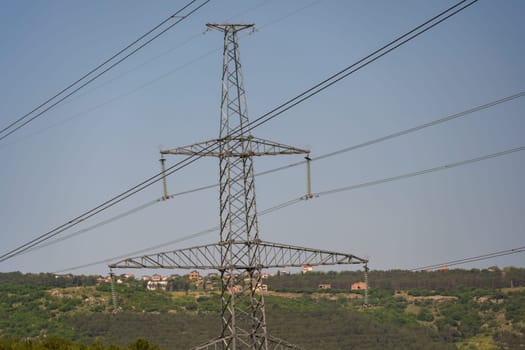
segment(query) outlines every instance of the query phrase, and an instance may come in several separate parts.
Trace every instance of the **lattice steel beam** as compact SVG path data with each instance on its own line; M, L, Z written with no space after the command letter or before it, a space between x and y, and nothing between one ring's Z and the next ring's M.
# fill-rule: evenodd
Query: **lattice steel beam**
M160 154L185 155L194 155L218 157L244 157L255 156L278 155L308 154L311 151L307 149L302 149L282 144L248 135L249 136L243 136L227 137L219 139L214 139L202 142L196 143L167 150L161 150ZM251 149L244 149L237 147L232 147L228 150L222 149L219 145L225 142L232 142L234 146L249 142L251 143Z
M305 265L316 266L350 264L366 264L368 260L350 254L282 244L262 241L250 242L253 246L257 245L260 255L260 260L256 265L252 265L249 253L250 244L244 242L232 243L238 255L236 259L231 260L231 264L222 264L222 249L224 244L211 244L135 257L125 259L110 265L111 268L188 269L212 269L219 270L236 269L243 270L265 268L301 267Z
M268 335L268 350L284 350L288 349L297 350L303 350L303 348L273 336ZM205 344L199 345L191 349L193 350L220 350L224 349L223 345L229 344L232 340L230 336L226 338L221 338L210 341ZM238 329L239 333L238 337L241 341L241 345L247 346L247 341L243 339L248 337L247 332L241 329ZM240 349L245 347L238 346L239 350Z

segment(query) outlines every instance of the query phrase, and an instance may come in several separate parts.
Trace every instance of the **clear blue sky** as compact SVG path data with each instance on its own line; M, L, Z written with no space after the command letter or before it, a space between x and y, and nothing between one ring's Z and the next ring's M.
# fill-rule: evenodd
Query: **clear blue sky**
M203 34L206 22L254 22L260 31L239 38L250 117L255 118L450 6L454 1L302 1L212 0L205 8L70 100L0 143L0 245L2 254L91 208L159 171L158 147L175 147L218 136L222 34L216 32ZM525 2L520 0L482 1L331 88L254 131L257 136L301 147L310 146L314 157L445 116L525 90ZM411 268L525 245L525 151L449 170L311 200L261 217L261 237L265 240L346 252L369 258L372 269ZM0 2L0 127L18 118L182 6L185 1L4 1ZM525 145L525 97L476 114L386 142L313 163L313 192L317 192L416 171ZM218 224L217 189L176 198L82 235L0 263L0 271L51 272L104 259L182 237ZM305 194L305 168L300 167L257 178L257 202L261 210ZM204 159L167 179L170 194L217 182L218 165L215 159ZM76 228L83 228L161 196L160 183ZM462 267L525 266L525 253L467 265ZM298 156L256 160L256 172L302 160ZM216 242L219 234L214 233L164 249ZM72 272L79 273L107 273L104 263Z

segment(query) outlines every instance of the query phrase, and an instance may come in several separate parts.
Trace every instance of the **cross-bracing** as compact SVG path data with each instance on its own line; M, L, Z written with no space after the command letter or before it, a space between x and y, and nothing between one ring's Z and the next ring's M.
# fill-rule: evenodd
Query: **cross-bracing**
M110 268L214 269L220 271L221 291L221 332L220 337L193 349L299 349L299 347L269 335L267 331L264 298L262 291L262 268L276 268L346 264L367 264L367 260L349 254L261 241L257 217L253 161L253 156L307 154L309 150L297 148L251 136L239 51L237 33L242 30L253 28L253 24L207 24L208 29L215 29L224 33L221 110L219 138L173 149L162 150L160 154L211 156L219 158L220 228L219 243L199 246L126 259L110 265ZM309 191L305 198L309 198Z

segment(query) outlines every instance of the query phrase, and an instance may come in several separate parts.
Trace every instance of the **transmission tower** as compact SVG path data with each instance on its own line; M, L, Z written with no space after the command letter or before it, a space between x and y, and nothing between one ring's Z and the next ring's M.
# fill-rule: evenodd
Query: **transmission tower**
M308 154L309 150L301 149L254 137L250 133L237 33L253 27L253 24L207 24L207 28L221 31L224 35L220 129L220 138L162 151L161 154L211 156L219 158L220 234L218 243L130 258L111 264L110 268L216 269L220 272L221 290L221 332L220 337L193 349L264 349L301 349L297 346L271 336L267 333L264 298L262 290L262 268L277 268L345 264L367 264L367 260L348 254L261 241L259 237L254 179L253 156ZM312 198L308 192L305 198Z

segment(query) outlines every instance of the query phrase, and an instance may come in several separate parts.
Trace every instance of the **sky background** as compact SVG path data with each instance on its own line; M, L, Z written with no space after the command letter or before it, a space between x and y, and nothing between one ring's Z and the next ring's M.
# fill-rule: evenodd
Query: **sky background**
M222 33L204 31L206 22L254 22L258 31L240 35L241 57L250 118L255 118L371 52L455 3L448 1L244 0L212 0L207 6L76 95L0 143L0 254L4 253L69 220L160 171L158 148L171 148L218 137ZM310 147L314 157L453 114L525 90L525 21L525 1L481 1L449 20L254 131L253 135L300 147ZM370 259L371 269L408 269L525 245L525 152L521 152L457 168L314 199L260 217L261 239L349 253ZM45 1L5 0L0 2L0 128L25 114L181 7L186 1ZM474 114L385 142L312 163L312 188L317 192L421 170L525 145L525 97ZM160 203L97 229L0 263L0 271L53 272L118 256L195 233L218 224L218 189L211 189ZM257 207L262 210L303 195L306 189L305 167L301 166L257 178ZM170 194L210 184L218 181L218 160L203 159L167 179ZM63 234L89 226L162 196L160 183ZM525 267L525 253L464 265L463 268L511 265ZM256 173L301 160L301 155L255 159ZM154 251L168 250L219 241L217 232ZM104 274L109 271L104 263L71 271L78 274ZM168 166L182 158L169 157Z

